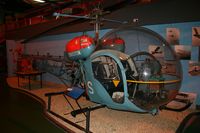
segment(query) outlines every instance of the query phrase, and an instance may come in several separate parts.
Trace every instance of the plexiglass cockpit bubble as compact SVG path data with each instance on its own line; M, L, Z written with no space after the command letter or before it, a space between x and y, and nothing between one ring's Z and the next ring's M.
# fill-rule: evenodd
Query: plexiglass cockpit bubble
M147 110L151 110L154 108L158 107L167 103L174 99L180 89L182 77L182 70L181 65L179 60L176 56L173 49L167 42L167 41L158 34L148 29L139 27L127 26L126 27L122 27L111 31L104 35L101 40L107 42L112 39L117 37L116 36L122 40L122 38L125 45L125 53L129 55L135 66L136 70L134 72L129 68L133 67L129 65L124 65L125 69L127 83L127 87L128 97L131 102L141 108Z

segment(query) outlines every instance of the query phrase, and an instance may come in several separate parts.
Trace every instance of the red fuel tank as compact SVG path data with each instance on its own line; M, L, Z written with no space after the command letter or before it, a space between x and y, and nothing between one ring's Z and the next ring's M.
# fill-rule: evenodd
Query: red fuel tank
M84 35L76 37L69 41L66 45L66 47L65 51L67 55L70 60L77 60L86 58L94 51L95 47L93 38L90 37L86 35Z
M103 40L102 47L104 49L110 49L117 50L123 52L125 51L125 42L122 38L118 37L114 37L116 38L110 38Z

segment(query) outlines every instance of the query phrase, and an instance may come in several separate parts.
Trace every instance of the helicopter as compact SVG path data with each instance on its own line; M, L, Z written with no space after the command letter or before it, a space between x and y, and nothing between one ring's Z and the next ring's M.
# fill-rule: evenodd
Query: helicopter
M73 73L72 74L73 82L72 87L81 85L81 87L85 89L89 100L112 109L144 113L149 113L153 115L157 114L159 109L174 99L178 93L181 85L182 77L182 71L180 62L173 50L165 39L155 32L143 27L133 27L132 25L128 25L126 21L120 21L102 18L101 15L103 14L102 10L96 8L91 16L82 16L70 15L59 13L52 14L57 17L72 17L93 20L95 31L95 37L93 38L84 34L71 39L65 46L65 57L68 59L63 61L66 62L70 61L77 65L76 70L72 69ZM116 29L112 30L106 34L100 40L99 37L100 23L102 20L124 24L125 25ZM159 47L159 52L150 53L154 48L156 52ZM136 36L132 39L130 35ZM148 42L149 39L153 42ZM66 70L69 68L63 68Z
M81 76L77 78L83 84L90 101L101 104L113 109L137 112L148 112L152 114L157 114L159 107L168 103L174 99L180 88L182 77L181 65L173 50L165 40L158 34L144 27L133 27L132 25L128 25L126 21L121 21L101 18L103 11L96 7L89 16L80 16L57 13L52 14L57 17L73 17L93 20L95 34L94 38L84 34L72 39L66 44L65 51L65 55L68 59L77 63L80 69ZM99 39L100 24L102 20L111 22L120 23L123 25L117 29L113 30L102 37L102 39ZM128 32L131 34L136 35L137 42L138 36L154 37L152 42L156 45L151 45L146 42L143 44L138 43L133 49L127 48L135 42L128 42ZM144 50L139 49L143 46ZM155 52L151 52L153 48Z
M137 112L148 112L152 114L156 114L158 112L159 106L163 105L175 98L181 83L181 71L177 70L174 74L168 73L163 69L171 69L163 67L166 65L164 61L159 61L154 55L144 51L137 52L131 55L126 54L122 51L111 49L105 48L105 50L103 45L101 50L95 50L95 45L88 36L82 36L79 38L75 38L68 42L66 46L66 53L69 59L78 62L83 75L83 80L88 96L91 101L105 105L110 108L119 110L123 110ZM171 62L176 69L180 68L180 65L174 55L174 59L170 59ZM163 49L167 49L168 45L164 45ZM81 42L76 44L75 42Z

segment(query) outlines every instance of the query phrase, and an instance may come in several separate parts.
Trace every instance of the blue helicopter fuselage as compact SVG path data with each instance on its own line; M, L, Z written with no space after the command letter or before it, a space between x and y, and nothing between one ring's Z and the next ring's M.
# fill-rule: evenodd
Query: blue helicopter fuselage
M126 80L125 69L123 66L121 60L120 62L120 58L123 60L127 59L128 57L127 55L121 52L113 50L101 50L96 52L95 52L88 58L84 61L82 61L82 68L84 71L85 82L87 86L87 93L91 101L105 105L110 108L120 110L124 110L138 112L148 112L138 107L132 102L128 99L129 95L127 89L127 84ZM92 64L97 57L108 57L112 59L116 62L119 68L118 69L121 76L122 87L124 96L123 97L123 102L115 102L112 97L112 95L111 97L101 81L99 81L96 77L95 79L94 69L92 65ZM115 89L115 87L111 89L114 89L117 93L117 86ZM107 81L110 82L112 81Z

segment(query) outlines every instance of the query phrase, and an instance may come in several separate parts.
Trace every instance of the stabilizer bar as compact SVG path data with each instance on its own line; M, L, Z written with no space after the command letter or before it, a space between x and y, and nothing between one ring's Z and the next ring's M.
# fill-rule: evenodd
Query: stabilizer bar
M87 107L80 109L72 111L71 114L73 117L76 117L76 115L87 112L88 111L92 111L97 109L106 107L106 105L98 104L96 104L96 105L88 107Z

